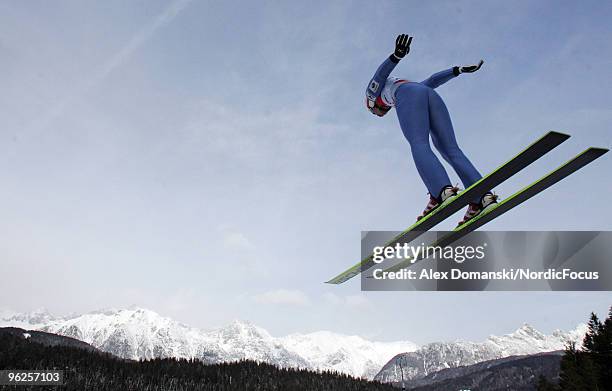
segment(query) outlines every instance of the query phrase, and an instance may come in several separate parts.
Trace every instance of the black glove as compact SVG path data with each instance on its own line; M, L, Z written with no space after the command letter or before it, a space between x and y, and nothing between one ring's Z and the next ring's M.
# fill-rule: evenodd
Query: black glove
M400 34L396 39L395 49L394 54L398 61L404 57L409 53L410 49L410 45L413 37L409 36L406 34Z
M457 75L461 73L471 73L475 72L480 69L484 62L481 58L478 64L474 65L460 66L454 67L453 71L454 71L455 75Z

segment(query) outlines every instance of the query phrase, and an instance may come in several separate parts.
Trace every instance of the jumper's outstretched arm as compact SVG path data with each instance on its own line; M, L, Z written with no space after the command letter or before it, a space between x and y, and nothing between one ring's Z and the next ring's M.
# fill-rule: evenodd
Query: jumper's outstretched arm
M484 61L480 60L478 64L472 65L462 66L458 66L438 72L432 75L427 79L420 83L435 89L436 88L462 73L471 73L475 72L480 69Z
M420 83L434 89L450 80L455 77L459 75L459 73L454 71L459 67L454 67L436 73Z

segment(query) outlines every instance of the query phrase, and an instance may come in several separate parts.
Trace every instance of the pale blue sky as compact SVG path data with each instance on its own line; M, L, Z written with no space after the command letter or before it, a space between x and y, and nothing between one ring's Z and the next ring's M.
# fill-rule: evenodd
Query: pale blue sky
M572 327L594 310L604 312L612 302L611 293L361 293L358 279L338 287L322 283L359 259L360 230L399 230L411 224L428 199L417 175L394 113L380 120L364 109L364 88L377 66L392 50L397 33L414 35L411 54L396 68L395 75L418 80L447 67L484 59L486 65L475 75L464 75L438 89L451 111L460 144L483 173L491 169L549 129L561 130L575 137L497 190L503 197L588 146L611 146L612 7L609 2L531 1L342 2L82 1L0 1L0 203L4 206L0 223L0 307L24 311L43 306L59 314L135 304L199 327L217 327L237 318L250 320L277 335L323 329L387 340L408 339L417 342L461 338L480 339L489 334L508 333L526 321L545 331ZM487 226L496 230L610 230L610 157L605 158ZM440 227L449 229L460 215Z

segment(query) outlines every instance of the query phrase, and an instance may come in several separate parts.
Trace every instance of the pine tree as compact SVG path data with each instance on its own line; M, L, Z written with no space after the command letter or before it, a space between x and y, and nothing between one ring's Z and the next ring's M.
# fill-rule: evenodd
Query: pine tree
M584 388L579 374L578 353L574 342L570 342L567 346L561 362L560 385L560 390L571 390L582 391Z
M603 324L593 312L589 319L587 332L583 340L582 349L578 350L574 344L568 345L561 362L561 368L559 389L563 391L612 391L612 306ZM542 387L547 386L542 382Z
M540 375L538 380L537 387L537 391L556 391L559 389L555 385L548 381L544 376Z
M602 390L612 390L612 305L609 310L608 315L601 328L600 337L598 340L598 345L597 349L598 353L599 378L600 380L599 384Z
M595 353L597 348L597 339L601 332L602 332L603 326L595 313L591 313L591 315L587 327L587 332L583 340L583 345L582 347L585 352Z

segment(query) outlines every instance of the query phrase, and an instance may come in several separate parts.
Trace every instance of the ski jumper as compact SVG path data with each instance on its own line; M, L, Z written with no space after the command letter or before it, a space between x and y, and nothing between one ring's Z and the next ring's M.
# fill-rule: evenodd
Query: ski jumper
M441 190L452 183L443 166L432 150L429 141L430 135L435 147L446 161L450 164L459 176L463 184L467 188L482 177L457 144L451 119L445 103L434 89L460 74L456 67L438 72L421 82L413 82L401 79L388 77L398 62L392 55L381 64L370 82L366 91L366 97L371 100L375 100L377 105L391 107L395 106L400 125L404 135L411 147L412 155L418 172L431 196L439 197Z

